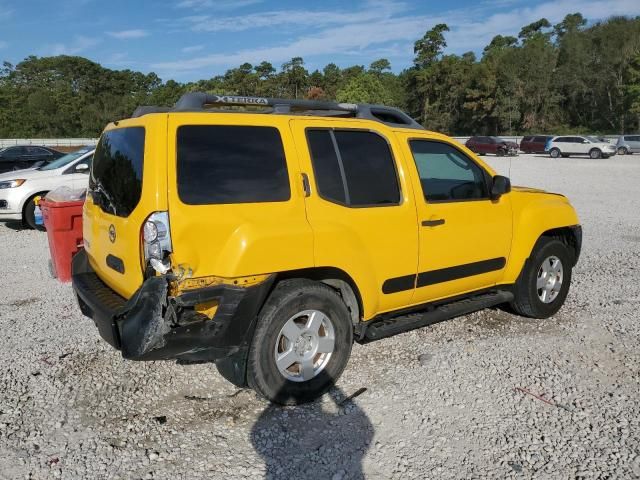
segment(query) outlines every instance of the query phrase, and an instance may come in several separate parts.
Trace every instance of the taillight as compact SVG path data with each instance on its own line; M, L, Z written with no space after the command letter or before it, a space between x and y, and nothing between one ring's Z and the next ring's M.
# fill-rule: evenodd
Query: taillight
M150 215L145 222L142 229L142 234L143 250L145 261L145 265L150 264L153 269L158 273L165 274L170 270L171 265L167 255L172 252L172 246L168 212L164 211L162 212L155 212Z

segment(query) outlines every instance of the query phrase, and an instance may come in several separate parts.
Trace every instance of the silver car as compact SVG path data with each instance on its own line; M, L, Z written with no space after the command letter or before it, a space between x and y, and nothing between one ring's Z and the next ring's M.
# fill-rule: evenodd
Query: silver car
M618 137L617 148L617 154L622 155L636 153L640 152L640 135L626 135Z
M86 147L68 154L44 166L36 168L7 172L0 175L0 220L21 220L25 226L36 228L34 214L35 208L34 197L41 196L54 189L63 186L67 186L73 189L80 188L86 188L88 184L88 174L94 151L94 147Z

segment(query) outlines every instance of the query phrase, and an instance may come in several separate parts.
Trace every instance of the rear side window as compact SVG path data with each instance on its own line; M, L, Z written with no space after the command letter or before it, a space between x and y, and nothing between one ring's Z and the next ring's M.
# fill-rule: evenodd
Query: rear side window
M89 184L93 200L106 212L122 217L128 217L137 205L140 199L142 187L143 168L145 137L145 131L143 127L130 127L106 131L101 137L94 154L92 169Z
M466 200L488 199L488 191L483 170L464 154L452 146L445 143L425 140L411 140L410 147L418 170L425 199L430 202L446 202Z
M177 135L177 180L179 197L184 203L193 205L274 202L288 201L290 197L290 187L284 150L279 130L273 127L192 125L179 127Z
M334 202L354 207L366 207L400 204L400 192L395 165L389 145L384 138L374 132L355 130L322 130L308 129L307 135L318 191L321 197Z
M531 141L537 142L535 143L544 143L546 142L548 137L540 136L536 137Z
M534 138L529 136L525 136L524 138L523 136L522 142L530 142L534 140Z

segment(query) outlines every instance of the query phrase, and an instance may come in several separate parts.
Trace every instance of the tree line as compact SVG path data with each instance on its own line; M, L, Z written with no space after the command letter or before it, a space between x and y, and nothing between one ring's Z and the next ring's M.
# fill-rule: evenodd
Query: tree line
M640 18L616 17L590 25L580 13L572 13L555 26L544 18L523 27L517 37L497 35L485 47L479 59L472 51L461 55L444 55L448 25L437 24L415 42L413 65L398 74L392 73L390 61L383 58L369 64L340 68L332 63L310 72L301 57L296 57L276 68L266 60L256 65L246 63L209 79L185 83L169 80L164 82L154 73L145 74L129 70L111 70L87 59L75 56L29 57L14 66L6 62L0 70L0 137L96 137L108 122L128 117L138 105L171 106L184 92L203 91L215 94L320 99L359 103L377 103L400 107L429 129L452 134L506 134L584 132L617 134L640 130Z

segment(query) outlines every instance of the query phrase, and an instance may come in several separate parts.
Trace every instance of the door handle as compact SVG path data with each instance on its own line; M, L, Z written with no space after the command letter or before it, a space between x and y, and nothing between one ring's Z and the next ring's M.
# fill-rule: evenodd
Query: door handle
M431 227L442 225L445 223L445 219L433 219L429 220L423 220L422 222L422 226Z

